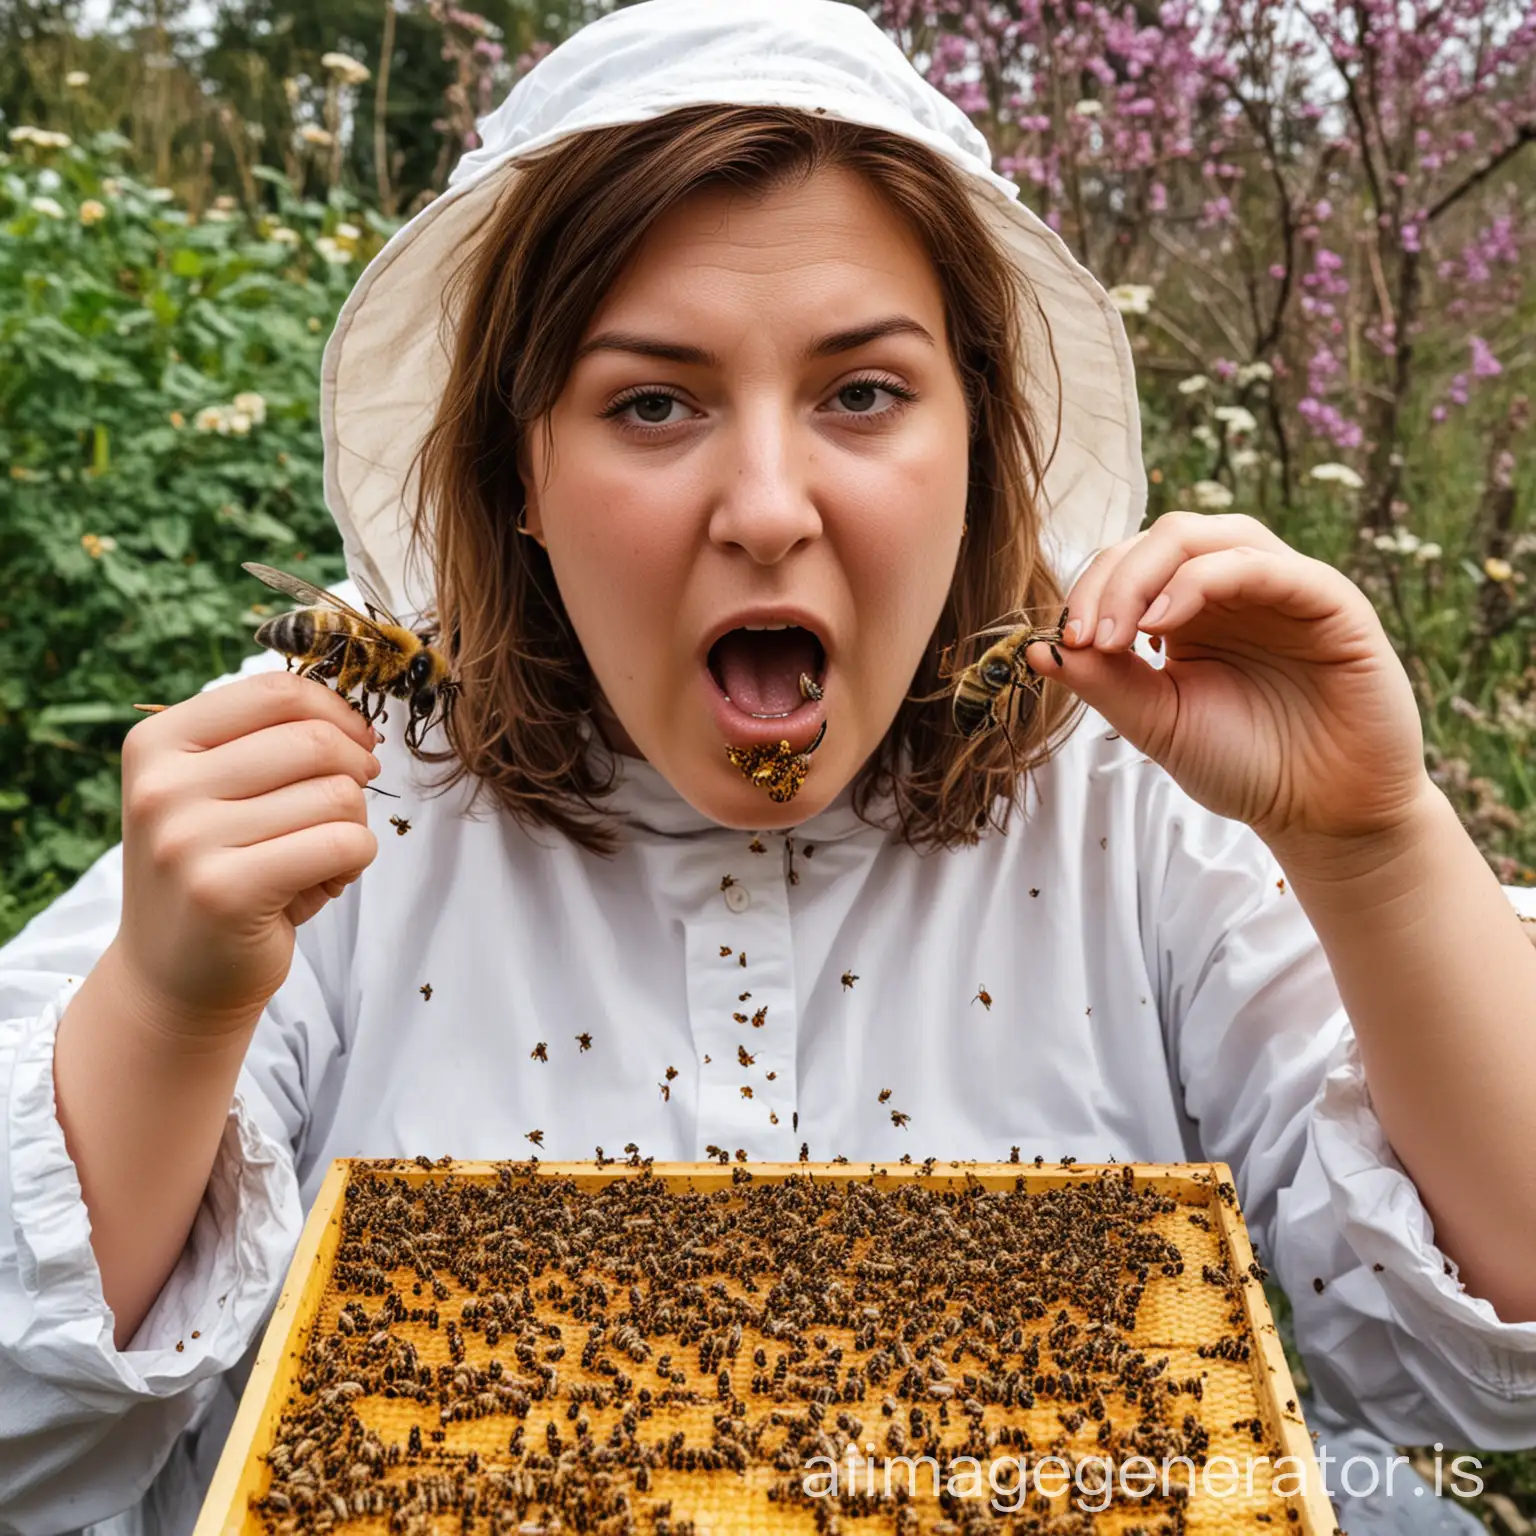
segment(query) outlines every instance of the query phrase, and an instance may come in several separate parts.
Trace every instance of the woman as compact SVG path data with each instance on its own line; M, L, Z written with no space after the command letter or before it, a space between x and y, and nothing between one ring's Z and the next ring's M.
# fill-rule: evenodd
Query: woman
M1123 331L1101 291L988 168L980 136L854 8L834 4L652 0L587 27L521 81L443 197L390 242L346 305L324 362L328 490L356 577L404 612L435 599L462 690L432 771L273 658L135 728L124 749L125 841L0 955L9 1211L0 1230L0 1507L12 1530L59 1530L127 1510L147 1530L189 1530L257 1333L329 1159L346 1154L580 1158L631 1143L660 1160L739 1150L755 1160L1034 1157L1227 1160L1261 1251L1295 1301L1299 1338L1333 1404L1397 1439L1523 1444L1536 1365L1531 1230L1523 1120L1536 1070L1519 1007L1536 994L1536 962L1500 889L1425 773L1414 700L1371 607L1353 585L1245 518L1164 517L1145 533L1133 384ZM1066 606L1066 640L1026 652L1047 690L999 696L1011 732L954 733L938 651L1017 608L1049 627ZM779 739L812 756L796 795L771 801L728 754ZM1166 666L1131 650L1138 630L1165 640Z

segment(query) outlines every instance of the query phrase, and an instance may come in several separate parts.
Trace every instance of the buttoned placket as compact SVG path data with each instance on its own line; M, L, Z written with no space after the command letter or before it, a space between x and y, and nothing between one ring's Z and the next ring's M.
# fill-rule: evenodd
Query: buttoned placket
M713 1144L734 1158L739 1149L751 1160L794 1160L797 1144L794 1126L796 1102L795 1058L798 1027L789 891L782 833L736 833L723 841L715 888L700 891L695 913L685 921L690 1021L698 1057L697 1135L699 1157Z

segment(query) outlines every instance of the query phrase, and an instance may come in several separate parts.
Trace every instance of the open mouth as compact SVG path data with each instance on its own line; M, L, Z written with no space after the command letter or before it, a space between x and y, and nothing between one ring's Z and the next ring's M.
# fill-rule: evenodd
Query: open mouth
M736 628L721 636L710 649L706 663L718 687L737 709L757 719L781 719L802 708L809 699L817 698L826 672L826 651L815 632L795 625L771 628Z

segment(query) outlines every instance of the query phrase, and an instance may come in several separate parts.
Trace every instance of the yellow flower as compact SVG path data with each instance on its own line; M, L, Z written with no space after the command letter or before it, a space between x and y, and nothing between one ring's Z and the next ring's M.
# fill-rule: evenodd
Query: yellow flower
M224 406L212 405L199 410L194 418L194 428L199 431L227 432Z
M107 210L104 204L94 199L87 199L80 204L79 215L81 223L88 226L98 222L106 216Z
M328 146L332 144L333 138L332 134L324 128L313 124L307 124L301 130L300 135L302 140L306 143L318 146Z
M81 545L93 559L100 559L103 553L113 551L117 546L115 539L110 536L101 536L91 533L87 533L81 536Z
M176 428L184 427L185 419L182 413L178 410L174 410L169 413L169 420L171 425Z
M1496 557L1490 557L1485 560L1483 569L1487 577L1494 582L1502 582L1509 581L1514 573L1512 565L1506 560Z
M307 328L312 333L318 333L321 328L321 322L318 317L310 316L307 322Z

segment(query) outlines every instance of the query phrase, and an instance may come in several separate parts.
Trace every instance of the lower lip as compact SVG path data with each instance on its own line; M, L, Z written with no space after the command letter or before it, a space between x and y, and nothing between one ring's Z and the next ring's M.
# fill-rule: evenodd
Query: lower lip
M707 704L719 733L727 745L745 748L756 746L774 746L781 741L788 741L792 750L802 750L814 740L825 719L825 698L806 701L790 713L774 718L762 719L745 712L735 705L723 691L706 663L701 669ZM825 693L830 664L823 669L820 685Z

